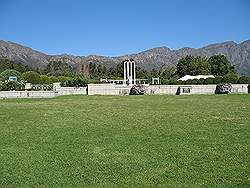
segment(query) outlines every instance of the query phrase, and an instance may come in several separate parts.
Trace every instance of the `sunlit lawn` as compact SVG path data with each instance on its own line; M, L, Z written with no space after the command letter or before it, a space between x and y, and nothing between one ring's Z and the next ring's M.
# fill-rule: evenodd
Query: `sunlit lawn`
M160 186L165 187L246 187L250 186L249 181L249 155L250 95L204 95L182 96L125 96L121 97L109 96L71 96L48 99L24 99L0 100L0 186L5 187L50 186L67 186L144 187Z

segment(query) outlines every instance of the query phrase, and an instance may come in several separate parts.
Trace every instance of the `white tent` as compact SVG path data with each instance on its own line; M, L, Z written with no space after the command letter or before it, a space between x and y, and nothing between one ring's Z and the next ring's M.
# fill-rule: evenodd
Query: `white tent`
M184 81L196 79L199 79L204 78L202 79L211 78L216 78L212 75L196 75L198 76L185 75L185 76L177 80L180 81Z

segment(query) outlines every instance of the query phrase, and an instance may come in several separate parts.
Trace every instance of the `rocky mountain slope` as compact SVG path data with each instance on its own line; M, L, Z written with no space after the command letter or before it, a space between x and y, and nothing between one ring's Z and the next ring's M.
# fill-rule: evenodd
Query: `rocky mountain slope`
M227 56L232 65L235 65L239 75L246 75L250 76L250 40L248 40L238 44L234 42L227 42L209 45L202 48L194 49L196 48L188 48L188 47L177 50L172 50L166 47L154 48L140 53L121 56L119 57L112 57L98 56L94 55L88 56L60 55L49 55L39 52L27 47L11 42L0 41L0 58L7 58L16 62L22 63L30 66L34 68L38 68L42 69L52 60L62 60L72 64L72 66L76 67L76 70L80 69L79 67L83 65L87 67L90 62L98 64L102 64L108 67L111 67L119 63L126 58L134 58L139 66L147 70L153 69L159 69L164 66L172 65L176 65L179 59L188 55L201 56L205 56L209 57L213 55L219 54L223 54Z

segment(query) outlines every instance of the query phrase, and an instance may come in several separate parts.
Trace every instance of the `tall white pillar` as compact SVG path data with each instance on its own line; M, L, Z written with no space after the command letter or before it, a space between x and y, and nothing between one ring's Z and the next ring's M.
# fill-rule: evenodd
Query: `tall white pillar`
M126 84L126 61L124 61L124 67L123 65L124 69L124 84Z
M127 77L126 82L127 80L129 85L129 61L127 61L127 67L126 71L127 73Z
M135 62L133 62L134 68L134 85L136 85L136 75Z
M130 83L128 84L132 84L133 82L133 73L132 75L133 71L132 67L133 63L130 59L129 63L130 65L130 75L129 79Z

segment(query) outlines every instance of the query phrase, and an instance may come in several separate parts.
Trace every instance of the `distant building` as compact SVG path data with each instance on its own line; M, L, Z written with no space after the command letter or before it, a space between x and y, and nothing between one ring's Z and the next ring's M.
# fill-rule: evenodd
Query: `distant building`
M202 78L204 79L211 78L216 78L212 75L196 75L198 76L185 75L185 76L177 80L180 81L185 81L189 80L198 79L198 80Z

